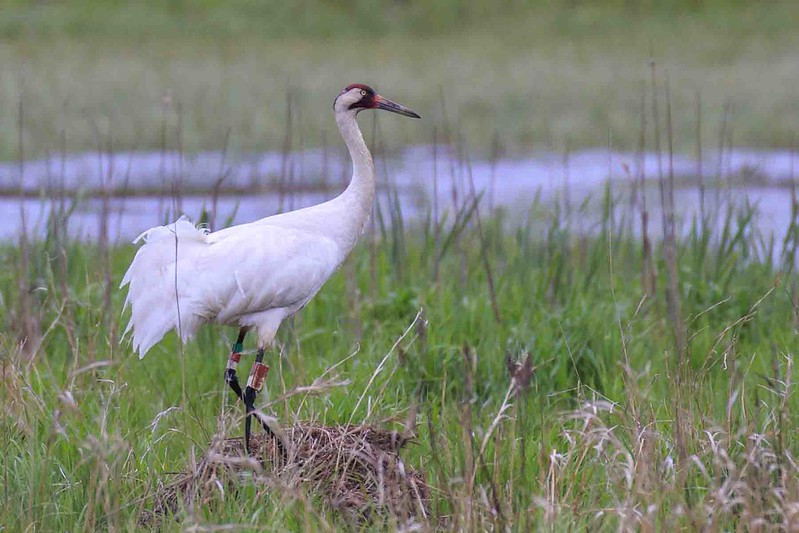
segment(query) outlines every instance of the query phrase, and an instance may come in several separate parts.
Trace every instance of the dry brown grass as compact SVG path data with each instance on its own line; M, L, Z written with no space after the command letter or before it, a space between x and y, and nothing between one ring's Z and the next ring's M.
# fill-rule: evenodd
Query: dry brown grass
M430 495L425 473L406 466L398 453L408 440L400 433L363 425L326 426L302 423L283 431L288 455L285 461L280 453L275 437L265 434L251 437L252 456L247 457L242 438L229 438L213 442L204 456L180 475L178 480L160 488L155 495L153 509L142 514L140 524L150 526L179 510L181 506L208 505L216 498L233 496L241 483L254 482L261 491L279 490L284 493L300 489L308 496L318 499L352 525L364 525L376 519L388 520L398 525L428 522L430 515Z
M746 426L732 431L712 421L697 421L687 427L689 453L683 465L678 460L676 439L661 430L664 423L644 414L638 415L627 405L619 405L600 399L587 400L580 407L562 415L562 434L569 444L564 450L553 450L549 458L550 467L545 480L546 496L536 499L535 506L541 509L547 522L556 524L575 509L581 500L595 499L597 491L606 491L614 503L595 508L582 517L594 529L614 522L621 531L677 530L687 526L696 531L719 531L731 526L744 531L799 531L799 461L782 443L784 438L779 428Z

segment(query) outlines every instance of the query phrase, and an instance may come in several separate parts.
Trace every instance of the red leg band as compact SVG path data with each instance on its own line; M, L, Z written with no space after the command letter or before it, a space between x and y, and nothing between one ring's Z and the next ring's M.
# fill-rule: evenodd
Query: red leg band
M238 352L231 352L227 363L226 368L231 369L236 369L242 355Z
M269 366L261 362L254 362L251 372L248 379L247 385L256 391L260 391L262 387L269 370Z

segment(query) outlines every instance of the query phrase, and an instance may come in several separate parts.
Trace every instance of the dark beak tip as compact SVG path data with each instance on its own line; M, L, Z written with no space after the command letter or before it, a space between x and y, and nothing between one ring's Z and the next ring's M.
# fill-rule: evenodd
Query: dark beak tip
M388 111L412 118L422 118L419 114L397 103L380 96L376 97L376 108Z

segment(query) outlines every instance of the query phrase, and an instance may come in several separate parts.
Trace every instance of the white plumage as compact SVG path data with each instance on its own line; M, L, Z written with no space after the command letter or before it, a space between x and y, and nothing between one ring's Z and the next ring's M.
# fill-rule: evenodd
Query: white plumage
M353 162L353 176L347 189L339 196L325 203L209 233L195 227L185 216L170 225L154 227L144 232L135 242L143 241L120 285L129 285L126 303L131 309L131 318L126 331L133 331L133 347L141 357L169 331L175 329L184 342L190 339L202 324L213 322L226 325L255 328L258 335L258 348L265 348L272 342L282 321L303 307L320 289L352 250L370 214L374 195L374 165L355 118L359 110L379 108L418 118L415 113L377 95L365 85L352 85L345 89L334 102L336 121Z

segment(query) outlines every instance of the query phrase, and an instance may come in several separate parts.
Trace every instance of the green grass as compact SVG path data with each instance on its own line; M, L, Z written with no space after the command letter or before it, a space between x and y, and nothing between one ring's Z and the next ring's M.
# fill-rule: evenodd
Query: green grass
M799 43L793 22L799 13L796 2L743 3L675 2L672 7L655 8L647 2L612 3L560 3L533 8L513 1L499 8L482 2L432 4L415 2L366 4L312 2L278 10L275 3L168 3L158 2L5 4L0 30L0 61L5 66L0 84L0 159L13 159L19 155L19 106L23 106L22 144L27 155L98 148L220 150L230 130L230 149L242 151L279 149L285 146L288 100L292 101L292 148L330 144L337 135L329 110L333 98L348 82L363 81L423 114L424 127L386 120L382 127L402 142L430 143L434 132L453 124L472 147L486 153L495 135L510 153L526 152L532 146L560 150L582 146L605 146L610 132L615 147L632 150L636 145L641 82L649 79L648 60L653 52L663 75L669 76L674 113L675 140L680 150L692 149L697 92L702 96L705 146L716 147L725 103L732 102L731 133L734 144L769 147L789 145L796 130L797 101L787 89L799 75L794 53Z
M499 212L483 222L482 234L473 220L450 240L451 224L444 224L440 246L430 225L405 229L395 216L396 229L368 238L307 308L280 331L281 356L270 354L269 397L308 384L355 351L334 373L353 381L347 388L275 406L274 413L285 425L299 419L334 424L363 421L395 427L415 401L419 406L419 438L403 454L409 465L426 469L434 491L432 524L478 530L505 525L515 530L543 529L694 528L706 525L726 530L796 519L789 507L796 504L797 400L793 387L798 310L794 261L753 261L764 249L747 211L731 212L723 231L704 239L696 229L677 242L677 292L667 290L670 265L656 248L656 289L644 292L641 244L625 225L614 227L607 218L596 237L580 237L558 221L557 209L533 205L528 223L510 224ZM120 338L123 293L115 288L135 250L59 241L55 233L45 242L1 248L0 294L5 307L0 334L4 386L0 388L0 472L0 526L6 530L133 529L154 488L203 450L217 430L236 435L242 430L228 416L238 410L221 378L233 331L210 326L181 350L172 334L141 362ZM334 513L303 492L257 491L252 486L207 506L180 512L180 523L167 519L166 529L227 524L272 530L294 530L339 523ZM491 432L483 456L474 455L499 412L510 383L505 359L529 353L537 369L530 390L512 398ZM428 327L413 327L367 391L371 376L422 307ZM675 346L676 321L666 302L678 299L687 345L682 364ZM489 260L501 322L495 320L482 250ZM29 361L19 338L26 330L36 344ZM465 352L477 356L474 371L466 363Z
M333 374L352 383L311 398L295 397L271 409L284 425L303 419L329 424L363 422L396 428L413 404L419 405L419 437L402 454L409 465L426 470L434 492L429 526L467 529L756 529L764 524L796 527L799 404L794 391L796 336L799 318L795 257L797 222L774 242L759 234L748 209L722 211L721 231L693 229L677 240L674 260L657 244L651 269L638 233L639 214L623 208L624 221L606 215L592 236L580 235L564 222L564 204L534 204L521 224L500 212L460 225L452 212L441 225L403 223L400 212L384 212L354 254L306 309L282 327L264 400L312 382L341 360ZM335 141L329 102L345 83L361 79L423 114L424 122L382 120L378 137L390 145L431 141L434 130L485 152L495 135L507 150L606 144L611 131L614 150L637 147L642 79L647 79L650 44L658 59L660 83L669 73L675 145L684 150L695 142L695 93L702 91L705 148L717 146L723 103L734 102L730 134L735 144L775 146L791 142L797 105L787 88L796 80L794 3L679 2L655 9L650 2L558 3L532 12L513 2L486 15L483 3L445 3L437 14L420 1L348 11L342 2L307 3L325 10L296 17L269 9L241 10L250 3L180 2L100 3L30 5L15 0L0 7L0 63L0 158L16 158L21 139L25 156L91 149L222 149L228 129L232 151L281 149L291 123L291 150ZM221 378L233 331L211 326L183 348L171 334L140 362L120 336L125 324L118 283L135 249L64 240L61 220L42 242L0 243L0 530L135 529L141 510L152 507L152 491L201 454L215 435L240 435L239 410ZM245 484L240 491L166 519L165 529L229 525L270 530L293 530L342 525L339 515L304 490L268 490ZM505 399L511 384L505 360L529 353L537 370L528 389ZM423 307L427 327L415 327L391 350ZM793 253L784 258L768 253L775 242Z
M358 36L376 36L394 34L419 36L461 31L465 25L476 27L484 24L487 19L505 21L531 13L531 3L519 0L503 0L499 4L483 0L444 0L433 3L416 0L358 0L349 2L337 1L309 0L287 3L276 0L119 0L112 2L97 0L50 1L33 3L28 0L8 0L4 5L4 17L0 25L0 36L12 38L29 36L40 37L63 35L79 37L123 34L127 37L150 36L239 36L243 34L261 34L270 37L301 36L305 37ZM568 0L545 0L534 5L538 13L551 12L566 19L573 13L585 23L595 22L598 15L613 13L620 18L653 14L657 16L719 14L731 13L746 7L749 2L742 0L605 0L586 2ZM781 3L772 1L767 4L772 9Z

